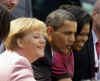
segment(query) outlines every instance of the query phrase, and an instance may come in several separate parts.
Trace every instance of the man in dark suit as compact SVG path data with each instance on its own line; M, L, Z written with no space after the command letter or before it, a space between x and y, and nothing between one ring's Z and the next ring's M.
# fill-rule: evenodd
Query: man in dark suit
M13 10L16 6L17 5L19 0L0 0L0 6L1 6L0 15L1 15L1 20L0 21L2 22L1 26L0 26L1 28L0 29L1 31L0 32L1 34L0 34L1 36L0 36L0 53L2 53L5 50L5 46L3 41L9 32L9 26L8 26L10 22L14 18L11 16L11 14L9 14L8 12L12 12ZM6 10L5 8L6 7L8 9L8 12ZM8 18L8 16L10 17ZM3 5L5 5L3 6ZM5 6L5 7L4 6ZM9 15L10 15L10 16ZM3 18L3 19L2 19Z
M31 6L32 8L31 1L32 0L20 0L18 4L12 13L16 18L19 17L32 17L32 10Z

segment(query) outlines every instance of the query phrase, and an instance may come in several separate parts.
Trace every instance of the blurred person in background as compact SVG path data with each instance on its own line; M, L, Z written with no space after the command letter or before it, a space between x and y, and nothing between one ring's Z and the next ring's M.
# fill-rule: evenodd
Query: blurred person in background
M97 0L80 0L81 6L84 10L85 10L90 14L92 15L92 10L94 5L96 1Z
M16 8L13 12L13 15L17 17L25 16L26 17L35 17L41 20L45 21L45 20L49 13L57 9L60 5L64 4L68 4L81 6L80 1L81 0L20 0L19 3Z
M32 1L34 0L19 0L19 2L15 9L14 9L12 13L16 18L21 17L33 17L32 14Z
M5 49L4 43L3 43L9 32L10 28L10 22L12 18L6 7L4 5L0 4L0 53L2 53Z
M100 21L99 23L100 19L100 0L96 0L96 3L94 5L93 12L92 10L93 23L92 36L93 37L92 40L93 45L92 43L93 48L93 52L92 55L93 53L95 58L94 59L95 65L94 63L94 67L95 71L94 69L95 74L94 75L94 79L98 81L99 79L100 81Z
M2 33L2 36L0 36L1 37L0 39L2 40L0 40L0 53L2 53L5 50L5 46L4 46L3 40L4 40L6 34L7 35L9 33L9 29L10 27L9 27L10 25L9 24L11 20L15 18L12 15L10 15L14 8L17 6L19 0L0 0L0 4L1 6L0 9L1 9L0 15L1 14L1 22L2 22L0 27L2 28L0 30L1 30L1 32L4 32ZM2 18L4 18L3 20ZM3 6L3 5L5 5ZM4 7L4 6L6 6ZM5 7L7 7L5 8ZM2 6L3 6L3 7ZM7 8L7 9L6 8ZM8 10L8 11L7 11ZM10 14L9 13L10 13ZM9 16L10 15L10 16ZM4 24L3 24L4 23ZM6 24L5 24L6 23Z
M17 5L19 1L20 0L0 0L0 3L6 6L7 7L9 12L12 12L13 10Z

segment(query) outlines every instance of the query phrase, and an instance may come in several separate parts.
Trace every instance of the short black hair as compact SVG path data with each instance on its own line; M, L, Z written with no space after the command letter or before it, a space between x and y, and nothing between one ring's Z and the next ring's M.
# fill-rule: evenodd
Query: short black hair
M9 32L10 28L10 22L12 18L9 12L8 11L8 10L4 5L0 4L0 41L4 40L7 36Z
M69 12L65 10L61 9L58 9L50 13L47 17L46 22L47 26L49 26L53 27L54 30L56 30L60 27L63 26L65 21L68 20L72 21L76 21L73 15Z
M73 5L64 5L60 7L60 8L70 12L73 14L77 21L77 31L76 35L80 34L80 33L82 30L84 25L86 24L90 24L90 32L92 28L92 18L89 13L82 9L81 7Z

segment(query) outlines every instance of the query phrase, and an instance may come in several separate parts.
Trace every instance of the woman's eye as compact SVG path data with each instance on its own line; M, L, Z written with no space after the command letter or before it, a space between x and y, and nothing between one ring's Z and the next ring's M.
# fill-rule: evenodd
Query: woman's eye
M33 36L33 38L38 39L40 37L38 36Z

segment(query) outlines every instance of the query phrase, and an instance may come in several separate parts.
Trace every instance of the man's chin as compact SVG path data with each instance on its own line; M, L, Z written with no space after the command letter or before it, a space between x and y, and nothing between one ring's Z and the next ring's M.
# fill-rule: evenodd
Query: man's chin
M8 12L12 12L12 10L10 9L8 9Z
M15 8L8 8L8 12L12 12L14 9Z
M67 50L67 49L62 52L64 55L70 55L72 52L72 50Z
M70 51L69 49L66 53L66 55L71 55L72 53L71 49Z

